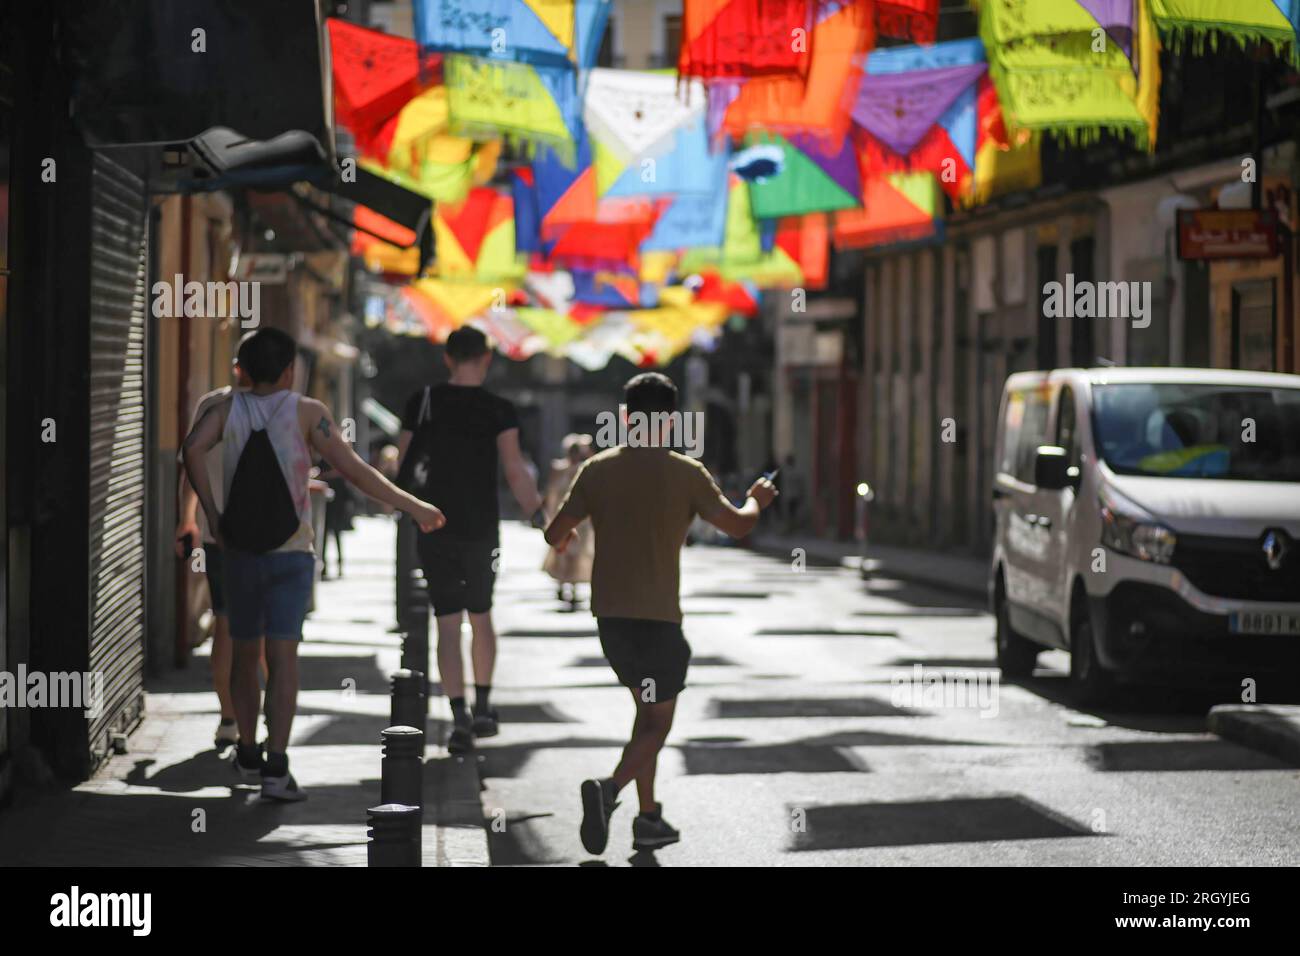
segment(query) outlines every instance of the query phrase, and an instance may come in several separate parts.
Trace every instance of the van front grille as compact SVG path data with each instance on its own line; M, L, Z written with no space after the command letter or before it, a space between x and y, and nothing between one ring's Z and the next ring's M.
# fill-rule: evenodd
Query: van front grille
M1284 602L1300 602L1300 542L1290 538L1286 539L1287 549L1279 569L1270 570L1262 544L1263 534L1255 538L1222 537L1178 534L1171 564L1183 573L1194 586L1208 595L1232 599Z

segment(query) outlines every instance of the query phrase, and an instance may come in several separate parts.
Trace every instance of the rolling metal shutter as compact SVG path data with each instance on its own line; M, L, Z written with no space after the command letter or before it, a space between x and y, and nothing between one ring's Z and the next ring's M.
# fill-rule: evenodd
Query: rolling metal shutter
M146 234L147 200L144 183L129 171L96 152L93 165L93 198L91 211L89 573L89 668L103 674L104 703L101 715L91 720L88 732L92 768L109 754L113 735L129 731L142 716L145 595L145 330L147 279Z

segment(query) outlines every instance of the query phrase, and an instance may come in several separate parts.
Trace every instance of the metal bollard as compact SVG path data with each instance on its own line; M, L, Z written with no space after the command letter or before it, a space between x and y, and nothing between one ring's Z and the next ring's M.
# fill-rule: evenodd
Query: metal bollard
M401 630L405 630L407 625L407 613L411 603L409 591L412 571L418 567L417 539L418 529L410 517L403 514L397 518L397 528L395 564L396 568L395 585L395 609L397 626Z
M427 679L422 672L403 668L393 673L390 680L391 684L390 726L409 726L427 734Z
M429 673L430 639L430 616L428 602L423 599L410 605L407 612L407 627L402 648L402 668L413 671L418 671L426 675Z
M371 867L420 867L422 863L422 816L420 807L391 803L367 809L368 825L367 865Z
M410 726L393 726L382 731L381 799L384 804L398 803L410 806L422 807L424 732Z

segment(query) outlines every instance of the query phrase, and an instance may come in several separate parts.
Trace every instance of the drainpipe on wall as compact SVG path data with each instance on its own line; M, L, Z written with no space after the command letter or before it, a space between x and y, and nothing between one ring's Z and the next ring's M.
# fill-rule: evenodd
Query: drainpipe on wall
M187 434L189 415L188 401L190 369L190 320L184 308L175 319L178 323L178 359L176 425L176 449L181 449ZM177 569L175 580L176 603L175 618L174 662L177 668L185 667L190 656L188 626L189 622L187 558ZM190 265L191 241L192 197L184 194L181 198L181 227L180 272L184 283Z

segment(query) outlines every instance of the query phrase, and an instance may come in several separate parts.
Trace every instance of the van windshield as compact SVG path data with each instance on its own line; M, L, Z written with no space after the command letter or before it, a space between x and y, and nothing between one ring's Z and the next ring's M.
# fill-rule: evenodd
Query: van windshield
M1204 384L1159 383L1105 384L1093 388L1093 418L1098 450L1108 466L1118 474L1194 478L1300 482L1300 389Z

